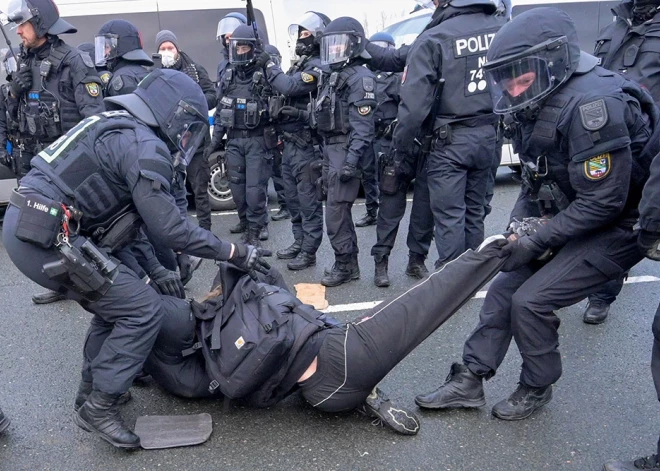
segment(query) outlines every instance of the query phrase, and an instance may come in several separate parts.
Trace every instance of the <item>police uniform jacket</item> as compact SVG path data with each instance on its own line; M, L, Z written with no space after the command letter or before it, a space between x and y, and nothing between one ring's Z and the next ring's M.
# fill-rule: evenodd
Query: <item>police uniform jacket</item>
M601 67L595 67L591 71L573 75L562 87L545 101L536 120L524 121L514 126L513 148L519 154L524 167L531 161L544 182L555 182L561 192L550 204L540 202L531 185L523 185L521 194L511 216L519 218L530 216L548 215L553 217L531 237L540 247L560 247L571 239L610 225L632 227L637 217L637 208L644 183L648 177L650 162L660 149L660 140L658 134L658 112L649 94L637 84ZM561 195L565 196L566 207L560 207Z
M617 19L601 31L598 37L595 48L594 55L600 58L602 67L624 74L628 78L637 81L649 91L656 103L660 103L660 13L656 13L652 19L640 25L632 26L632 13L633 1L626 1L616 6L611 10Z
M112 72L112 76L106 87L106 96L117 96L131 93L136 89L138 84L149 72L146 67L133 62L120 59Z

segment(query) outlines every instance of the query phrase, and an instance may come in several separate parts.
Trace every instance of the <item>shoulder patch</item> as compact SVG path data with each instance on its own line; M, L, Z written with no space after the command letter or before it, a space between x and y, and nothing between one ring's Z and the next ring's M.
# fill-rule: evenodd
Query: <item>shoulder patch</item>
M608 114L606 105L603 99L600 99L580 106L579 109L582 123L584 128L589 131L596 131L602 128L607 124L608 118Z
M83 62L86 66L91 68L95 68L94 63L89 53L82 51L81 50L80 54L82 58Z
M600 180L606 177L610 173L611 167L611 160L610 153L605 153L589 159L584 162L584 170L586 178L593 181Z
M375 88L375 85L373 77L363 77L362 80L362 84L365 91L366 92L373 92Z
M93 97L98 97L100 94L100 87L97 83L93 82L85 83L85 87L88 94Z
M358 109L358 113L363 116L364 116L368 115L371 111L372 107L367 105L363 106L359 106Z
M306 83L312 83L315 81L315 77L314 76L310 74L305 72L301 72L301 79Z
M103 84L106 85L107 85L110 80L111 76L111 73L108 71L104 71L106 72L101 73L99 77Z
M121 76L115 76L114 78L113 76L111 83L114 90L118 92L124 87L124 84L122 79Z

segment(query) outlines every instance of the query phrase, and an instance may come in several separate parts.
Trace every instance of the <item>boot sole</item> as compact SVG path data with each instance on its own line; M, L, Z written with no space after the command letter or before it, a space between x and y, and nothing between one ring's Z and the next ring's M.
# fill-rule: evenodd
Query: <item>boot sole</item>
M421 274L409 272L407 269L404 273L408 276L415 279L421 279L419 280L426 278L428 275L429 274L421 276L419 275Z
M74 422L82 429L87 432L92 433L105 441L110 444L118 448L130 450L135 450L141 448L139 444L135 445L123 444L115 442L106 435L98 431L94 430L92 426L83 419L82 419L77 412L74 416Z
M583 318L583 322L586 324L593 325L599 325L604 323L607 319L607 317L606 317L601 320L602 319L597 319Z
M316 261L313 262L303 267L292 267L287 264L287 269L291 270L292 271L299 271L316 265Z
M548 404L552 399L552 393L548 398L538 405L524 416L510 417L512 416L503 416L499 414L494 410L491 411L492 415L497 418L501 420L510 421L516 421L523 420L531 416L535 412L542 407Z
M32 298L32 302L37 305L46 305L65 300L67 298L63 295L59 295L61 296L55 296L46 299Z
M425 409L448 409L471 408L476 408L481 407L486 405L485 397L483 398L471 400L457 399L452 401L448 403L439 404L429 403L422 403L415 399L415 404L419 407Z
M299 252L292 256L288 256L290 255L283 256L278 253L276 253L276 256L278 259L285 260L295 259L298 256Z
M385 288L390 286L390 282L389 281L385 282L378 282L374 281L375 286L381 288Z
M324 283L322 279L321 283L322 285L328 287L334 287L339 286L348 282L358 280L360 277L360 273L353 275L349 278L345 280L343 280L338 283L328 284Z
M3 433L9 426L11 422L11 421L6 415L2 421L0 421L0 433Z

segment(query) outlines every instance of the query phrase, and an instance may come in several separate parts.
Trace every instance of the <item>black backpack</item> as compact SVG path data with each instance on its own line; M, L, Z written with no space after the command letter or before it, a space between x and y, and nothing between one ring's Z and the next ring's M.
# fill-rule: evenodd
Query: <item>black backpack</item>
M275 279L261 278L267 282L257 282L248 275L229 264L221 263L219 277L224 294L203 303L191 302L192 310L197 319L197 343L194 348L201 348L205 359L207 373L212 380L209 389L212 393L218 390L229 399L245 398L259 389L259 396L266 398L275 390L286 374L293 359L308 338L314 333L326 326L325 315L308 305L304 304L282 286L267 284Z

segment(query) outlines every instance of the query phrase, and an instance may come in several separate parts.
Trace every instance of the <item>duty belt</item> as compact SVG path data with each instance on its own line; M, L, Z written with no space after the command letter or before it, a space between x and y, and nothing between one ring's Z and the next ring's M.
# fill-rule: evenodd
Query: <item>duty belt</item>
M349 141L349 139L348 135L341 134L339 135L328 136L323 138L324 142L326 145L330 145L342 143L345 143Z
M264 133L263 127L260 127L256 129L243 129L245 130L237 129L230 129L227 133L228 139L249 138L258 137L263 137Z

